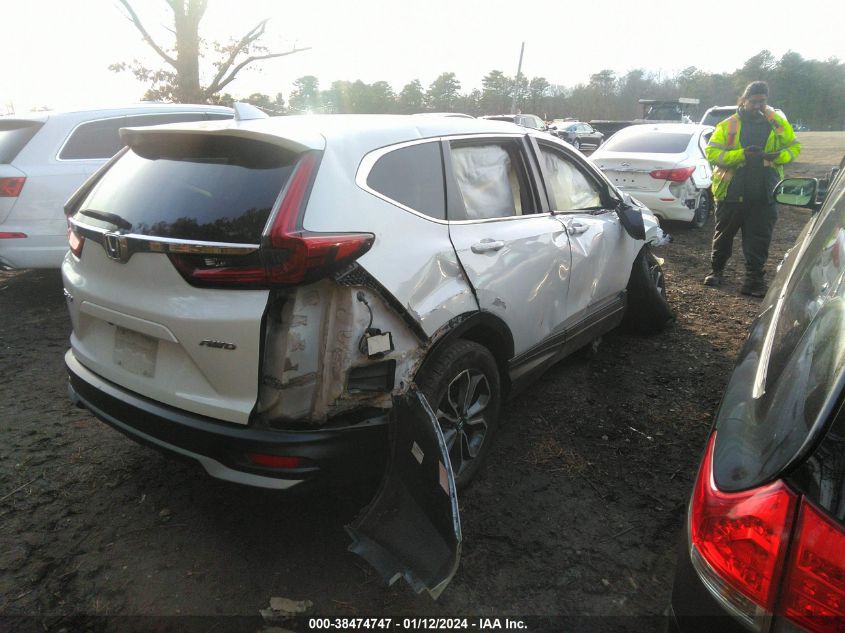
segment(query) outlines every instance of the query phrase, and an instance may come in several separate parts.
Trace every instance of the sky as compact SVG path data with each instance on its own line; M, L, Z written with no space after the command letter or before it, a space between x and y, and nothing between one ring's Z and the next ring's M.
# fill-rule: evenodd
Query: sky
M273 52L311 46L311 50L267 62L242 72L225 90L238 97L260 92L273 96L281 91L286 101L298 76L315 75L326 90L334 80L388 81L396 92L416 78L426 87L442 72L455 72L464 93L481 86L481 79L494 68L512 76L516 74L521 42L525 43L522 73L569 87L588 82L590 75L608 68L621 75L636 68L669 76L691 65L708 72L731 72L765 48L778 58L790 49L809 59L845 58L841 26L845 21L845 1L803 0L790 10L786 4L720 1L667 3L662 12L643 0L594 0L580 3L540 0L526 4L496 0L323 0L319 2L287 2L283 0L210 0L200 34L209 41L224 41L241 36L263 18L270 18L264 42ZM117 74L108 70L109 64L138 58L158 67L160 61L144 43L116 0L0 0L3 18L0 22L0 112L25 112L34 107L60 109L137 102L147 88L129 73ZM161 43L173 40L167 28L169 11L164 0L134 0L134 7L150 32Z

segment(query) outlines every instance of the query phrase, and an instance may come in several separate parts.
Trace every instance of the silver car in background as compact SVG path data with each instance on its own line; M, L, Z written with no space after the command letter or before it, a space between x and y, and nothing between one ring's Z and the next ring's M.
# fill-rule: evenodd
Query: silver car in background
M123 146L118 131L123 127L148 126L179 122L230 119L233 115L232 109L220 106L177 104L147 103L123 107L90 109L60 112L37 112L20 115L0 116L0 266L15 268L58 268L67 250L67 223L63 211L64 203L79 186Z

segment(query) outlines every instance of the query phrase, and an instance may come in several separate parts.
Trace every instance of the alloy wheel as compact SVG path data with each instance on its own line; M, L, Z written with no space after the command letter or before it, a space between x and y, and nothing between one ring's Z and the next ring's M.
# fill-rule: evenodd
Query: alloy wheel
M459 478L461 474L479 454L487 434L488 426L486 417L488 405L491 399L491 390L489 382L485 374L475 369L465 369L452 379L445 392L436 412L449 453L455 478Z

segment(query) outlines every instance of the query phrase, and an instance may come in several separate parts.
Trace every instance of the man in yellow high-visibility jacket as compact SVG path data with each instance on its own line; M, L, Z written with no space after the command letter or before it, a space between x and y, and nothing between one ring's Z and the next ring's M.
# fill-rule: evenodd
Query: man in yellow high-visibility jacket
M783 178L783 166L796 158L801 150L793 130L783 113L767 105L768 87L764 81L754 81L747 86L739 100L737 113L718 124L705 151L707 158L713 166L712 191L716 202L715 225L711 257L711 272L704 280L705 285L717 286L722 283L724 267L732 253L733 240L738 231L742 230L742 247L745 260L746 272L740 292L754 296L764 296L767 290L764 271L777 214L773 191L778 181Z

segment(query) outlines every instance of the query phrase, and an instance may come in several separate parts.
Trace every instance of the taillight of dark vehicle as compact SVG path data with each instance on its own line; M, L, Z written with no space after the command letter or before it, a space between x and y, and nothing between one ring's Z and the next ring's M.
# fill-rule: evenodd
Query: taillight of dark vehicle
M832 521L812 504L803 500L786 572L786 579L777 612L811 631L845 631L845 533L841 526Z
M205 287L262 288L293 285L314 281L353 261L368 251L374 240L374 235L367 233L341 233L337 234L315 233L303 230L301 226L303 213L319 162L318 154L308 153L300 160L291 176L278 207L272 215L257 255L221 257L192 254L170 254L170 259L185 279L193 285Z
M845 631L845 533L842 528L793 491L781 480L742 492L722 492L715 485L712 468L714 433L710 439L693 492L689 517L690 555L694 566L708 589L732 611L755 630L760 630L765 619L772 614L783 616L812 631Z

